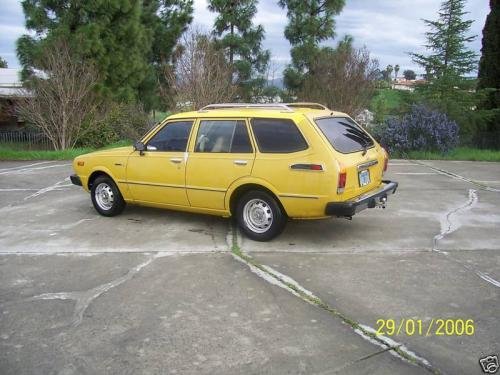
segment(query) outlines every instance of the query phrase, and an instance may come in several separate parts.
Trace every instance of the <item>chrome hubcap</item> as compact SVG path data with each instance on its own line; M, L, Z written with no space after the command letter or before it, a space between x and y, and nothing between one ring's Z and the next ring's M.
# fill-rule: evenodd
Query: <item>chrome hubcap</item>
M271 226L273 222L273 215L271 207L265 201L258 199L253 199L245 204L243 211L243 218L245 223L248 228L254 232L259 233L263 233L267 231Z
M104 210L109 210L112 208L114 201L114 194L110 186L106 183L101 183L96 187L95 192L95 199L99 207Z

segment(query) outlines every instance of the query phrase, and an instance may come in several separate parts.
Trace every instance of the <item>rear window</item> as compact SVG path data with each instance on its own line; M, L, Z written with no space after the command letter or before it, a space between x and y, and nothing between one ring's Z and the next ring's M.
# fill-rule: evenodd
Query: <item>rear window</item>
M374 143L370 136L359 126L352 120L346 117L329 117L317 119L315 121L318 126L334 148L341 153L351 153L363 150L363 149L372 147Z
M265 153L291 153L307 149L308 147L307 143L293 121L288 119L272 119L255 118L251 122L253 132L257 141L260 152Z

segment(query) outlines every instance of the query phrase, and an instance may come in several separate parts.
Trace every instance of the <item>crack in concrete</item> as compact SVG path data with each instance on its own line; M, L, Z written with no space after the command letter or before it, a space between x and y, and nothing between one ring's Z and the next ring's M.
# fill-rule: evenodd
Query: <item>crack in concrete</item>
M44 300L71 300L75 301L75 305L73 315L70 324L71 326L76 327L83 321L83 315L93 301L106 292L122 284L131 279L139 272L158 258L172 255L175 253L167 252L158 252L153 254L148 254L149 256L147 260L128 270L126 274L109 282L85 291L46 293L35 296L28 299L29 301Z
M444 215L442 217L440 221L441 229L440 233L433 237L433 246L432 250L434 251L443 252L437 249L438 242L446 236L458 230L462 226L457 222L452 220L452 217L459 214L469 210L473 208L477 204L478 200L478 195L476 190L469 189L468 195L468 199L466 203L449 211Z
M239 245L238 234L236 226L232 224L229 229L227 237L227 242L234 259L244 264L254 273L269 283L280 287L286 290L295 296L312 305L321 308L351 327L356 334L375 345L382 347L382 352L387 351L394 355L400 359L421 367L430 372L436 374L442 373L433 366L424 358L407 349L406 346L382 335L377 335L376 330L368 326L360 324L326 303L288 276L282 274L270 267L262 264L258 262L242 250Z
M362 357L352 361L350 361L341 366L336 368L331 371L330 370L326 372L320 373L323 374L328 374L345 373L346 369L360 363L361 362L372 358L378 355L383 354L392 350L393 349L389 347L375 352Z
M473 189L469 189L468 199L466 203L448 211L448 212L441 217L441 232L433 237L433 246L432 251L433 251L448 257L451 260L460 265L468 271L472 272L483 280L497 287L500 287L500 282L494 279L480 270L478 270L466 263L456 259L450 256L449 252L438 249L438 242L448 235L461 228L461 224L451 219L471 209L478 203L478 196L477 191Z
M132 268L124 275L114 280L85 291L68 292L50 293L46 293L32 297L31 300L74 300L75 304L73 316L70 324L74 327L78 326L83 321L83 315L93 301L104 293L117 286L129 280L143 268L149 265L155 258L155 256L150 256L146 261Z
M45 188L41 189L34 193L24 198L24 201L28 200L51 191L57 191L66 190L63 188L72 186L72 184L67 184L61 185L65 182L69 181L69 177L68 177L63 180L56 183L55 184Z

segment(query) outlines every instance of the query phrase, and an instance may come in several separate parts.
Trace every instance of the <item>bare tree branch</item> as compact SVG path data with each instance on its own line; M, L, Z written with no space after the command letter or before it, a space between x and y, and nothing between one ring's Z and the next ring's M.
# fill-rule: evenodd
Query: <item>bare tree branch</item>
M188 108L197 109L209 104L233 101L237 91L237 86L233 84L232 79L233 72L231 66L227 63L222 50L218 49L211 37L198 31L192 29L185 34L181 43L182 53L176 58L175 68L165 69L164 73L175 98L178 108Z
M376 70L379 62L370 58L370 54L365 48L359 49L343 45L334 50L328 49L322 50L313 65L310 73L305 81L304 86L298 96L302 100L319 102L326 105L330 108L355 116L368 105L375 86Z
M18 105L18 111L25 120L41 130L52 142L54 149L59 150L73 147L78 140L83 134L83 128L90 131L96 122L104 113L104 107L102 101L95 91L95 86L98 81L98 74L93 66L75 57L65 40L60 39L51 44L44 52L39 63L43 70L40 74L31 78L27 83L26 98L20 101Z

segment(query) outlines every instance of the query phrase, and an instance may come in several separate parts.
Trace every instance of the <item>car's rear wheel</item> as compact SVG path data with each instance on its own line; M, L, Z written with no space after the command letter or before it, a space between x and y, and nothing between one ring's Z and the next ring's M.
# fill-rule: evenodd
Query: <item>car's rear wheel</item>
M275 198L269 194L263 191L250 191L245 194L239 199L237 207L237 220L240 227L245 234L250 238L257 241L269 241L281 233L285 227L286 221L286 216Z
M106 176L100 176L93 182L91 190L91 197L94 207L99 214L110 217L115 216L121 213L125 207L126 204L118 188L112 179Z

